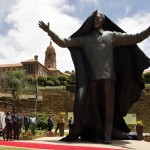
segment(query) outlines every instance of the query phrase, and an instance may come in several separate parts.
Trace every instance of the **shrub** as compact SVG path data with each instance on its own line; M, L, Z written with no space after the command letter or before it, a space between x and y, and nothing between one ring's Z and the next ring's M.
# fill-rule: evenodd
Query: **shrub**
M59 80L57 79L54 80L56 86L60 86L61 84Z
M32 75L28 75L27 77L27 81L31 84L35 83L34 82L34 79Z
M52 76L48 76L47 79L48 80L52 80L53 82L56 78Z
M76 75L74 71L69 77L70 81L76 81Z
M63 81L67 81L68 83L69 80L67 76L59 76L58 79L60 82Z
M60 81L56 78L52 76L48 76L47 79L48 80L50 80L54 82L55 84L55 86L60 86L61 85Z
M47 80L45 84L45 86L55 86L55 83L51 80Z
M35 124L31 124L30 127L29 127L33 135L37 134L36 133L36 125Z
M66 90L71 92L75 92L76 88L76 86L74 85L67 85L66 88Z
M67 85L67 81L60 81L61 85Z
M37 114L36 112L36 127L37 129L41 129L42 130L47 129L48 125L48 121L46 120L48 120L48 116L44 113L42 113L38 112ZM35 114L34 112L33 115Z
M72 81L71 80L70 85L76 85L76 81Z
M147 72L143 74L144 80L145 83L149 84L150 82L150 72Z
M38 84L44 86L47 80L47 77L41 76L39 76L38 79Z
M69 78L66 76L59 76L58 79L60 81L61 85L67 85L68 81L69 83Z
M38 89L43 91L44 90L50 90L61 91L66 89L66 87L64 86L48 86L42 87L43 86L39 87L38 88Z

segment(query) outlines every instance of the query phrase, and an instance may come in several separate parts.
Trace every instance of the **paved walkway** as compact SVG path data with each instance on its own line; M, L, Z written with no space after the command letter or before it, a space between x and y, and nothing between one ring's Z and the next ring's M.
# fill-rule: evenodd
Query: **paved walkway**
M63 137L41 137L43 138L39 138L32 141L30 142L46 143L46 144L51 143L55 144L72 145L84 146L93 147L98 147L113 148L127 150L150 150L150 142L146 142L142 140L143 141L131 140L114 140L113 139L112 144L108 145L98 143L98 144L83 141L67 142L69 143L65 142L58 141ZM25 142L29 142L31 141L27 141Z

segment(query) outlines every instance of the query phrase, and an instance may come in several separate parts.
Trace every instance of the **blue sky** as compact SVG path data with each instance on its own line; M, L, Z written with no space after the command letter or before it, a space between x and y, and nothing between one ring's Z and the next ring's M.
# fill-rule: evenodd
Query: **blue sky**
M45 52L48 45L49 45L50 39L38 26L38 21L42 20L45 22L50 22L50 26L52 30L62 37L69 37L72 33L76 31L88 16L95 10L99 10L107 16L114 22L124 30L129 33L136 33L141 31L147 28L150 24L150 1L146 0L0 0L0 60L0 64L4 64L19 63L22 61L34 58L34 55L38 55L40 63L44 64ZM74 67L68 49L63 49L52 43L55 48L57 57L57 68L62 71L69 70L69 71L74 70ZM150 38L137 45L144 51L144 53L150 57Z

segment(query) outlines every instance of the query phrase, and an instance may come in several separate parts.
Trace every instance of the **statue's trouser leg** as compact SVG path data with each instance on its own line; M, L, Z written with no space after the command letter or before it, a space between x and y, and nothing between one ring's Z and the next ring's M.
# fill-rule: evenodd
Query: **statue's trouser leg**
M114 107L115 88L115 82L114 80L110 80L106 79L108 80L100 80L99 85L99 89L101 93L100 102L100 112L102 121L102 125L104 130L104 138L109 139L111 139L113 121Z
M100 133L100 136L98 137L97 138L101 137L102 136L107 139L111 139L112 129L113 120L114 106L114 100L115 86L115 82L114 80L110 80L106 79L108 80L92 80L91 85L91 105L92 112L94 113L93 118L95 120L97 120L95 126L97 127L95 131L98 131L95 133ZM103 132L104 133L99 132L99 130Z

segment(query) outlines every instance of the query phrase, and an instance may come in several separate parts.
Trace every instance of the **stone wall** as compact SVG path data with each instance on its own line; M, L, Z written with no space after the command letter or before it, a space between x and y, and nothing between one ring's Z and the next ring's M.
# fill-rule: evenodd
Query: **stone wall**
M62 110L62 112L66 112L66 117L65 119L67 123L67 112L72 112L73 110L74 97L74 93L69 92L64 90L62 91L48 91L43 90L45 91L40 91L40 94L39 99L37 103L37 112L43 112L52 116L55 126L59 118L59 114ZM143 92L141 97L137 103L135 103L129 111L129 113L131 113L136 114L137 118L137 120L142 120L144 124L144 132L146 132L150 133L150 90L146 89ZM22 95L20 101L16 104L17 108L17 112L19 112L22 114L27 113L31 113L35 111L35 96L33 95ZM0 111L12 111L12 103L11 96L7 94L7 98L3 96L0 95Z
M38 112L42 112L52 116L55 126L60 116L60 112L66 112L65 120L68 122L68 119L67 112L72 112L73 109L74 93L69 92L64 90L60 91L47 91L43 90L45 91L40 91L40 95L38 100L37 103L37 107L36 111ZM23 114L35 112L35 96L33 95L22 95L20 98L19 102L16 103L16 111L23 115ZM12 112L12 99L10 94L0 94L0 111L4 111L5 112L7 111Z
M145 91L144 89L140 99L133 105L129 111L129 113L131 113L136 114L137 120L142 120L144 127L144 132L150 133L150 89L145 89Z

